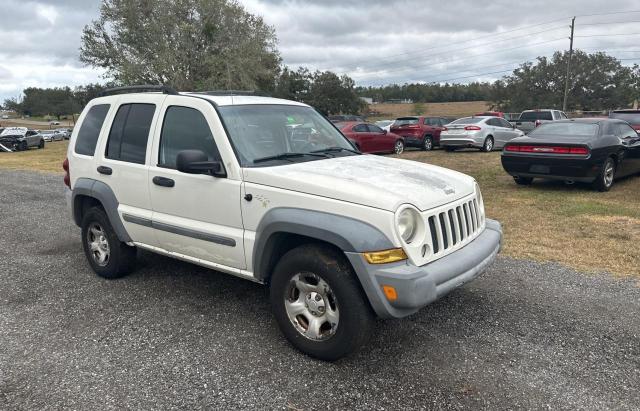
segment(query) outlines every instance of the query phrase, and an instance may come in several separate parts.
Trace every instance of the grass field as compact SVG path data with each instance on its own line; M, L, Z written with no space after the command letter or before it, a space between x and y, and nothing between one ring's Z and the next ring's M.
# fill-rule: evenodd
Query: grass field
M592 190L586 185L567 186L560 182L536 182L530 187L517 186L501 167L499 152L485 153L471 150L449 153L439 150L430 152L406 151L401 158L438 165L460 171L476 178L480 183L485 201L488 217L499 220L503 225L505 236L503 254L518 258L526 258L543 261L556 261L581 270L590 271L606 271L619 275L631 275L640 278L640 176L617 181L610 192L600 193ZM61 164L66 155L67 141L50 143L42 150L32 149L26 152L0 153L0 168L35 170L43 172L62 172Z
M424 110L423 114L430 116L457 117L461 117L475 114L489 109L491 103L484 101L472 101L468 102L427 103L421 104ZM398 117L414 115L415 104L394 104L382 103L368 106L370 110L374 110L380 113L380 115L369 117L371 121L379 119L394 119Z

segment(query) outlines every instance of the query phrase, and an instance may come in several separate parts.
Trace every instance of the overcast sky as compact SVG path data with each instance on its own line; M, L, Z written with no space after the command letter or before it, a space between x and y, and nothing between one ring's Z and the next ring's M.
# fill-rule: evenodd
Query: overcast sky
M521 62L568 48L570 16L577 14L575 47L588 51L603 50L623 59L625 64L640 63L640 4L637 0L509 1L496 0L483 2L456 0L441 1L341 0L306 1L300 0L240 0L250 12L262 15L267 23L275 27L284 63L295 68L299 66L350 74L361 86L423 81L463 82L498 79ZM0 99L19 95L24 87L72 86L103 81L99 70L83 66L78 60L81 31L98 13L100 0L0 0Z

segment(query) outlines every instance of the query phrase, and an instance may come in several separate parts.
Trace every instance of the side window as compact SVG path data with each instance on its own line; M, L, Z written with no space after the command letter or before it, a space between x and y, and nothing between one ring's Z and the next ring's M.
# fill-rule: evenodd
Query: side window
M89 109L89 111L85 117L77 135L74 149L75 153L84 155L93 156L94 154L98 138L106 116L109 110L110 106L109 104L103 104L99 105L95 105Z
M566 119L568 118L566 114L564 112L560 112L560 115L562 119Z
M491 118L487 120L486 123L491 126L501 126L499 122L495 118Z
M369 124L368 127L369 131L375 133L383 133L383 130L379 127L375 125Z
M621 138L631 137L635 137L637 134L637 132L629 126L625 124L621 123L619 123L615 126L617 126L617 131L616 135L620 137Z
M217 161L221 159L208 123L202 113L196 109L178 106L170 106L166 111L162 127L159 151L158 166L174 169L176 168L176 157L178 153L183 150L199 150L207 154L209 161Z
M512 128L512 125L507 121L501 118L498 120L502 127L508 128Z
M367 126L364 124L359 124L355 126L354 125L353 130L355 132L368 132Z
M110 159L140 164L144 164L149 133L151 124L155 110L155 104L137 104L124 104L119 107L110 130L105 157Z

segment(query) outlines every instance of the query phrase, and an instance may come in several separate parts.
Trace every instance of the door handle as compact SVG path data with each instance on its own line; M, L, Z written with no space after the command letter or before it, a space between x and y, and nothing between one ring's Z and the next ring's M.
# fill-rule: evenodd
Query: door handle
M176 182L172 179L158 176L154 176L152 180L155 185L166 187L174 187Z
M103 166L99 166L98 165L97 170L100 174L108 175L112 175L112 169L109 167Z

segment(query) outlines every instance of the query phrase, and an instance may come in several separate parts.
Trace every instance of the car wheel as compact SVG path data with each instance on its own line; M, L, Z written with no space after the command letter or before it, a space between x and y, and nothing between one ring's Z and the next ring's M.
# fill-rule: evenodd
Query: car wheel
M38 146L38 149L43 149L45 147L45 143L43 139L41 139Z
M104 278L111 279L122 277L130 273L134 268L136 257L136 248L127 245L119 240L108 219L106 214L102 208L97 207L93 207L86 212L82 221L82 236L83 248L88 261L95 273L99 276Z
M23 141L19 143L18 147L18 151L24 151L28 150L28 145L26 141Z
M404 143L402 140L397 140L395 143L394 148L394 152L398 155L403 153L404 149Z
M342 254L328 247L310 244L298 247L286 253L277 264L271 279L270 298L274 314L280 329L288 341L298 349L308 355L322 360L333 361L345 356L357 350L368 340L374 325L374 315L349 264Z
M615 161L612 157L608 157L605 161L599 174L593 184L595 189L602 192L609 191L612 186L614 182L616 167Z
M494 141L492 137L490 136L488 136L485 140L482 149L482 151L486 152L490 152L493 150L494 146Z
M522 177L514 176L514 181L519 185L531 185L533 181L533 178L527 177Z
M425 136L423 140L422 149L424 151L431 151L433 148L433 140L431 136Z

